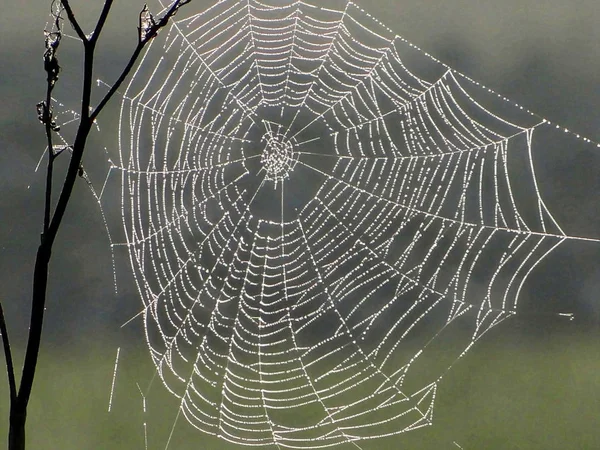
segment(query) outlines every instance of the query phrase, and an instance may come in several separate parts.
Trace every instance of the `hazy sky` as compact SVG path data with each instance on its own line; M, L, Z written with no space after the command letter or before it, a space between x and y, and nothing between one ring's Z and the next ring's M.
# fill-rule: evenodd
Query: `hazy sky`
M600 91L598 87L600 68L600 5L594 0L572 2L520 0L492 1L393 1L384 0L362 5L402 36L459 70L543 116L600 141ZM2 265L3 300L11 314L16 314L27 303L31 270L41 215L42 175L33 173L44 146L43 131L35 116L35 103L44 96L44 75L41 65L43 30L47 20L48 6L42 2L29 0L12 7L12 13L0 15L0 65L2 106L0 110L0 185L2 192L0 198ZM83 186L79 186L55 252L55 276L62 281L50 288L64 295L69 308L86 310L108 295L111 282L105 276L113 269L96 267L93 263L106 264L110 259L89 258L96 252L106 256L98 215ZM115 10L99 48L98 78L110 80L133 43L137 9L134 2L116 2ZM66 103L75 106L78 89L75 78L79 55L75 40L65 40L59 56L64 71L56 93ZM91 22L96 13L88 7L101 2L74 2L73 6L81 20ZM85 285L86 299L72 300L81 290ZM72 319L80 315L67 314ZM54 309L48 317L53 320ZM89 317L82 323L95 320ZM87 261L83 269L80 261Z

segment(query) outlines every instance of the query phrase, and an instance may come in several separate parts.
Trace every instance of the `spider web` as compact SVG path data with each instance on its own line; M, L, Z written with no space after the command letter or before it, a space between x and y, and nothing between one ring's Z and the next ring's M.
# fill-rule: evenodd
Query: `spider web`
M257 1L224 0L197 14L183 8L169 30L154 41L122 96L118 153L114 155L100 198L109 184L119 184L124 241L129 259L144 307L142 313L150 353L163 384L180 400L178 413L198 429L240 445L321 448L403 433L432 424L436 391L443 376L488 330L518 313L519 295L528 276L543 259L565 240L598 241L565 233L542 199L534 167L533 140L556 126L510 102L416 48L352 2ZM440 352L440 345L457 334L463 337L458 347Z

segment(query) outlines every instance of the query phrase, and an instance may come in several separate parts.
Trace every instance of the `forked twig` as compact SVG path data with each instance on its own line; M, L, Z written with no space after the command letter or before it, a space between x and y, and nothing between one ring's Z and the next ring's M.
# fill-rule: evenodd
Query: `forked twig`
M144 48L158 33L178 11L181 6L188 4L192 0L176 0L162 17L155 21L145 5L140 14L137 44L129 60L116 81L97 106L92 111L91 104L95 48L111 9L114 0L105 0L102 10L92 33L88 37L77 20L68 0L53 0L52 8L60 4L59 12L53 14L54 22L52 31L46 33L46 50L44 54L44 67L47 74L46 100L37 104L38 118L45 127L49 155L46 178L45 202L43 230L36 258L33 280L32 305L28 340L20 383L17 390L12 354L4 315L0 304L0 329L4 346L10 392L10 405L9 450L25 450L25 427L28 403L31 395L38 359L43 325L49 267L53 246L73 190L74 185L80 171L83 155L89 134L96 118L117 91L131 71ZM60 68L56 55L62 35L62 11L66 12L67 18L82 42L84 49L84 67L82 96L79 123L71 154L71 158L55 208L52 213L52 201L53 163L58 154L53 151L53 134L59 130L52 113L52 91L58 79Z

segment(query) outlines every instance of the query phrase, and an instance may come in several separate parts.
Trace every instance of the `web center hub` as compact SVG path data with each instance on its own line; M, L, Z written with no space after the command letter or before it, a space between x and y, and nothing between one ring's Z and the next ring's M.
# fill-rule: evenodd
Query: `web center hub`
M266 135L262 138L267 142L261 154L261 161L262 167L266 174L266 179L276 182L288 178L290 174L293 170L297 162L298 154L295 152L293 143L282 135Z

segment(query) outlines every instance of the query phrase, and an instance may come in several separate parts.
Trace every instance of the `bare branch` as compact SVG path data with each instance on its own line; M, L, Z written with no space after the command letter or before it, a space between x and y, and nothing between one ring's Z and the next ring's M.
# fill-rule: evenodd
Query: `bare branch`
M6 362L9 385L10 393L10 397L11 405L16 399L17 394L16 385L13 362L12 359L12 354L10 345L9 338L2 306L0 301L0 334L1 332Z
M53 151L53 138L52 133L56 128L52 126L53 121L49 118L51 114L48 100L44 105L45 113L47 120L45 124L48 150L48 161L46 177L45 205L43 229L43 236L47 233L49 227L51 214L52 202L52 191L53 167L56 156ZM49 84L48 87L48 98L50 98L51 89Z
M43 235L47 232L50 222L51 213L52 195L53 164L56 155L53 152L53 132L57 132L60 128L54 120L51 105L53 89L59 77L60 67L56 54L58 50L62 37L61 22L60 13L56 13L55 18L54 29L51 31L45 31L45 37L44 68L47 74L47 79L46 100L37 104L38 117L45 126L45 131L47 140L48 154L48 160L46 180L45 205L43 228Z
M68 0L53 0L56 1L60 1L64 8L67 14L69 20L79 38L85 43L88 43L88 38L83 31L75 17L71 7Z
M174 2L170 9L163 16L156 24L156 33L148 39L155 37L159 29L165 27L170 20L175 16L180 8L185 5L191 2L191 0L179 0Z
M69 166L53 214L51 212L53 165L54 160L59 153L54 151L52 133L59 130L53 118L51 93L61 70L55 55L61 38L61 11L53 13L55 30L46 34L46 51L44 55L44 66L47 73L47 85L46 100L37 104L38 119L45 125L49 156L46 189L46 203L44 219L44 229L35 262L31 311L29 333L20 383L17 390L14 371L3 314L0 307L0 330L4 344L10 383L11 397L9 440L9 450L25 450L25 428L27 409L33 386L37 365L44 319L48 275L53 245L65 213L78 175L88 180L82 165L82 160L88 137L95 119L119 88L133 68L146 44L151 41L176 13L180 7L192 0L177 0L158 21L154 21L146 6L140 14L140 26L138 30L138 42L127 64L117 80L96 108L90 113L90 106L92 90L95 45L109 14L113 0L106 0L95 29L90 38L86 36L75 17L68 0L53 0L53 8L60 3L66 12L69 20L83 44L84 54L83 86L81 104L80 119L74 142L68 148L72 150ZM145 30L142 35L142 22Z
M95 43L98 39L106 22L109 13L113 3L113 0L105 0L105 2L97 23L89 42Z
M177 13L179 9L186 4L190 3L191 0L178 0L173 3L169 9L160 19L155 20L145 4L139 16L138 36L138 43L121 74L98 105L90 115L90 120L94 121L98 115L118 90L133 68L146 44L156 37L159 31L168 24L169 20Z

